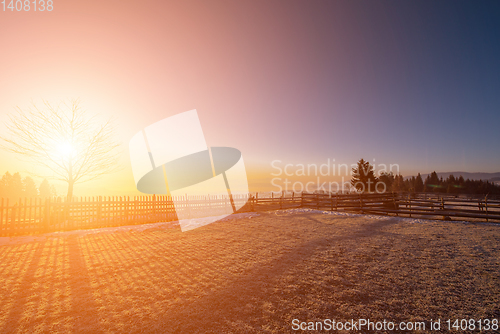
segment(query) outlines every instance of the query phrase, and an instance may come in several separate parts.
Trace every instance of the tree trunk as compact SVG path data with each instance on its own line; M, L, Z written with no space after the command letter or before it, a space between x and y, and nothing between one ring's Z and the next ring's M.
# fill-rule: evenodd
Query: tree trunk
M73 195L73 190L75 181L73 177L72 164L72 159L70 158L68 163L69 167L68 172L68 186L67 201L68 203L71 202Z
M67 200L68 202L71 201L72 197L73 197L74 181L70 181L68 184Z
M68 189L66 202L64 206L64 220L69 220L70 218L70 204L72 200L73 195L74 181L70 181L68 184Z

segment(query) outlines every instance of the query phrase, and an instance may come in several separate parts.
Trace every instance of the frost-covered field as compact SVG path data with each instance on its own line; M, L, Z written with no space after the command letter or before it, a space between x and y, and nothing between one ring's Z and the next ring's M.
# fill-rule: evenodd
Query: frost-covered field
M292 320L319 321L325 319L346 320L364 318L374 321L428 321L432 319L500 319L500 225L434 221L336 213L297 209L281 211L239 214L183 234L174 222L105 229L56 233L35 237L0 238L0 332L85 332L250 333L254 332L275 333L292 332Z

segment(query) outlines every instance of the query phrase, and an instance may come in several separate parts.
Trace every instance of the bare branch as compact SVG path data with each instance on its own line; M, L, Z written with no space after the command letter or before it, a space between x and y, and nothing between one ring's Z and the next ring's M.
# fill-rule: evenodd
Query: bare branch
M9 115L9 121L6 126L10 136L0 136L0 147L14 153L18 154L39 166L44 167L52 172L55 176L39 175L44 177L55 178L67 182L69 186L68 196L72 195L70 189L76 183L92 180L117 170L118 152L119 144L113 140L115 130L109 120L103 124L98 124L96 116L88 116L85 110L80 107L80 101L76 99L54 106L44 99L42 108L34 104L26 110L16 107L14 113Z

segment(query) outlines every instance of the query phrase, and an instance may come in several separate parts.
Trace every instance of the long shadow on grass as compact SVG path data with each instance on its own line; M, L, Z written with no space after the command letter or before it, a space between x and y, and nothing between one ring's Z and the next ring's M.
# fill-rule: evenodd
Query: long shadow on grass
M29 263L22 263L24 275L12 274L19 278L16 280L17 290L8 298L14 301L7 316L2 332L14 332L25 326L25 330L32 330L36 326L50 332L54 327L69 325L60 319L65 315L59 314L57 320L55 317L60 305L64 305L61 310L63 314L70 314L73 318L71 325L74 331L82 331L95 332L99 331L98 321L96 316L98 311L95 302L90 284L90 280L77 237L72 236L67 239L57 239L49 238L38 242L25 244L29 251ZM71 291L70 298L71 309L67 309L64 296L57 293L62 291L66 282ZM69 279L65 281L61 276L69 273Z
M70 280L70 286L73 298L71 302L72 308L71 313L74 317L73 328L74 331L87 331L95 333L100 331L99 325L98 310L90 283L90 278L86 264L82 252L82 248L76 235L68 238L70 272L72 276Z
M294 267L313 255L321 248L328 248L336 241L349 239L356 240L366 237L372 237L382 234L392 234L381 230L387 226L397 223L398 219L385 219L366 224L347 235L324 236L298 245L292 248L285 254L274 260L270 265L254 267L247 275L238 277L226 284L224 288L220 288L204 297L194 303L184 304L175 310L164 314L163 320L158 323L156 329L171 332L216 332L223 328L227 328L228 322L241 322L245 324L252 324L254 329L262 325L262 311L258 310L250 313L242 311L242 307L259 297L261 302L265 301L267 296L272 294L278 278L282 276L287 270ZM324 225L326 224L306 214L303 215L295 215L294 218L301 216L313 223ZM335 216L331 218L343 219L344 217Z
M34 244L34 249L30 251L34 253L28 265L25 265L25 273L19 281L17 290L13 296L10 296L14 302L5 321L5 325L1 332L8 333L14 332L18 326L23 314L24 308L27 302L32 283L35 279L35 274L40 262L42 253L47 241Z

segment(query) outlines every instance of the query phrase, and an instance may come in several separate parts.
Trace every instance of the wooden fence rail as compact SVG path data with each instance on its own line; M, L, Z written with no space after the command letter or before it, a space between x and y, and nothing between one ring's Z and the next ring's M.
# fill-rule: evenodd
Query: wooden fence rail
M28 198L20 199L13 204L7 199L0 199L0 236L10 236L34 234L61 231L142 224L177 220L177 212L183 211L183 216L201 217L221 214L230 210L232 204L238 204L238 207L243 206L238 212L272 210L286 208L299 207L301 203L299 193L284 193L277 194L271 193L267 196L264 192L259 199L259 194L227 197L228 196L194 196L175 198L165 196L111 197L88 197L74 198L69 202L62 198Z
M175 208L173 198L166 196L108 197L88 197L76 198L69 202L61 198L40 198L20 199L12 205L8 199L0 199L0 236L9 236L35 234L58 231L121 226L177 220L177 211L184 210L182 215L197 217L214 215L218 212L225 212L235 203L243 207L237 212L254 211L263 211L294 208L310 208L319 210L340 211L402 216L422 216L445 219L452 217L469 219L500 220L500 201L487 199L427 196L426 194L397 194L393 193L377 194L320 194L283 192L281 193L257 193L229 198L221 196L195 196L175 198Z
M429 196L426 194L398 194L394 193L378 194L354 194L348 195L320 194L302 193L302 206L322 210L341 211L415 217L416 216L423 216L448 220L452 217L470 219L479 219L488 221L493 220L500 220L500 200L491 200L487 198L461 198L457 196Z

